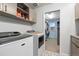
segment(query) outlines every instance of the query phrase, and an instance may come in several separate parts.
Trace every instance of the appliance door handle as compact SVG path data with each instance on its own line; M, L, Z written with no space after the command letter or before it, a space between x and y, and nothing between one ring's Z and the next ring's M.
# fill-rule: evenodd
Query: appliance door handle
M20 45L23 46L26 44L24 43L22 44Z
M79 47L76 43L72 42L75 46L75 47L79 48Z

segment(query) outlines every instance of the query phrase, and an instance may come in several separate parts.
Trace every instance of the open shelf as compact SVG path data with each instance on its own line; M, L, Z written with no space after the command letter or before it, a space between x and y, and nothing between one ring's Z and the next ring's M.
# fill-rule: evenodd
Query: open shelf
M16 7L19 9L25 13L28 14L30 13L24 10L19 7Z
M16 16L22 17L23 18L27 20L29 20L29 7L28 7L23 3L17 3L17 5Z
M29 7L27 6L23 3L17 3L17 7L15 11L16 11L15 15L2 11L0 11L0 15L2 16L6 16L6 17L15 19L16 21L20 20L18 21L23 21L24 23L28 23L32 24L36 23L32 20L31 22L29 12Z

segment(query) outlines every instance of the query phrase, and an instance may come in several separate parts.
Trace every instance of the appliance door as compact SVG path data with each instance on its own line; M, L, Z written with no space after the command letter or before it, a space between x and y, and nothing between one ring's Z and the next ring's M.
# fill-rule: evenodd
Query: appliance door
M9 43L1 45L0 46L0 56L33 56L33 40L32 42L33 38L34 37L30 37L26 38L19 40Z
M44 35L38 38L39 40L38 47L40 48L44 43Z

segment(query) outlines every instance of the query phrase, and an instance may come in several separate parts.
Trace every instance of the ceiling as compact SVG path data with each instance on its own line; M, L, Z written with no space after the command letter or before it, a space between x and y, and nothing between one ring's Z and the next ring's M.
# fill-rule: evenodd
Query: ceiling
M27 3L30 7L34 9L35 8L41 7L52 3Z

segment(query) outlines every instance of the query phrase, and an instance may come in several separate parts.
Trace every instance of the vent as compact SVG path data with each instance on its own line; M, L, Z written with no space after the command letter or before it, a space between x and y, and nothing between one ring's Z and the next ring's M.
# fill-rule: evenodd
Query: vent
M39 6L37 3L33 3L34 8L35 7Z

